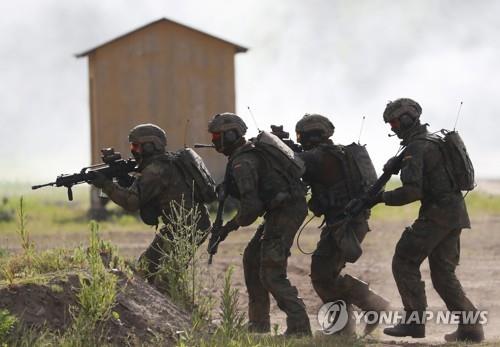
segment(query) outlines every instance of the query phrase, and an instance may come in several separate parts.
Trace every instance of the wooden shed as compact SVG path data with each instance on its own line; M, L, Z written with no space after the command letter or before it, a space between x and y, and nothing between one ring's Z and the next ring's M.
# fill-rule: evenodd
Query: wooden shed
M140 123L154 123L166 130L169 150L175 150L197 142L209 143L210 139L207 130L207 122L215 113L235 111L235 75L234 54L246 52L246 48L168 19L162 18L86 51L75 55L79 57L88 57L92 164L100 163L100 148L113 147L125 157L129 155L128 133L131 128ZM220 179L223 174L225 165L224 157L210 149L198 151L215 177Z

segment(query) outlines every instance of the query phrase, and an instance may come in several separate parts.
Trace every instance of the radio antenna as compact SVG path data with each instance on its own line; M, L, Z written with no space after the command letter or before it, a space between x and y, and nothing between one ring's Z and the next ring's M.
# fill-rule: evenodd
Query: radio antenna
M187 137L187 133L188 127L190 121L189 118L186 120L184 132L184 148L187 148L186 141Z
M260 132L261 132L259 128L255 118L251 110L250 106L247 106L247 108L251 117L253 121L255 126L260 134Z
M463 101L461 101L457 112L456 120L454 126L453 131L455 131L459 118L463 103Z
M367 117L363 116L362 119L360 130L358 138L358 144L360 144L360 141L362 133L364 127L365 119Z

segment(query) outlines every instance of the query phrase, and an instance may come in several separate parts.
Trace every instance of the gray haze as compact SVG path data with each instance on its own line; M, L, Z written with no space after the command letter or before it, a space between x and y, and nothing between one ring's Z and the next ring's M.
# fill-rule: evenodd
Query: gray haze
M252 134L256 131L245 107L251 106L261 129L273 123L283 124L292 134L295 122L305 113L321 113L330 117L336 126L335 142L346 143L357 140L363 114L367 117L361 142L367 143L378 170L398 148L398 139L386 137L390 129L381 121L381 114L388 100L403 96L415 98L423 107L423 121L431 124L431 130L453 127L460 99L464 101L458 128L466 142L479 177L500 177L497 107L500 73L500 1L400 1L264 0L242 1L125 1L121 0L53 1L18 0L0 2L1 55L0 62L0 129L2 166L0 181L48 180L60 173L70 173L89 163L90 158L87 59L75 59L73 55L159 18L166 17L251 48L249 52L237 56L237 110L246 120Z

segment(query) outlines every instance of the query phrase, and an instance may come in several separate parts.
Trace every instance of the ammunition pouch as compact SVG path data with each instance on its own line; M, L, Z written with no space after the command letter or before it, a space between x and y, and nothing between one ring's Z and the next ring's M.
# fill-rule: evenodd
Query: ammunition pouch
M311 211L317 216L325 214L329 211L333 210L335 211L339 210L343 210L346 205L352 198L350 193L348 189L346 180L342 180L329 187L323 187L315 186L313 192L312 197L308 204Z

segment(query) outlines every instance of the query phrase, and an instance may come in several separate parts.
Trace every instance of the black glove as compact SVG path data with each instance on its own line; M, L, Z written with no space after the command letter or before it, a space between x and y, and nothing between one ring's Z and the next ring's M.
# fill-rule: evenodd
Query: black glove
M396 156L394 156L387 161L383 168L383 171L386 172L393 174L398 174L400 169L400 165L398 162L399 158Z
M239 225L233 220L228 221L225 225L221 227L220 232L220 242L224 241L227 237L229 233L237 229L238 229Z
M111 180L106 177L103 173L96 171L93 174L94 177L92 178L90 183L96 187L100 189L101 189L109 182L111 182Z
M384 191L381 191L374 196L367 199L367 204L369 209L370 209L379 203L380 203L384 202L383 197L383 195Z

